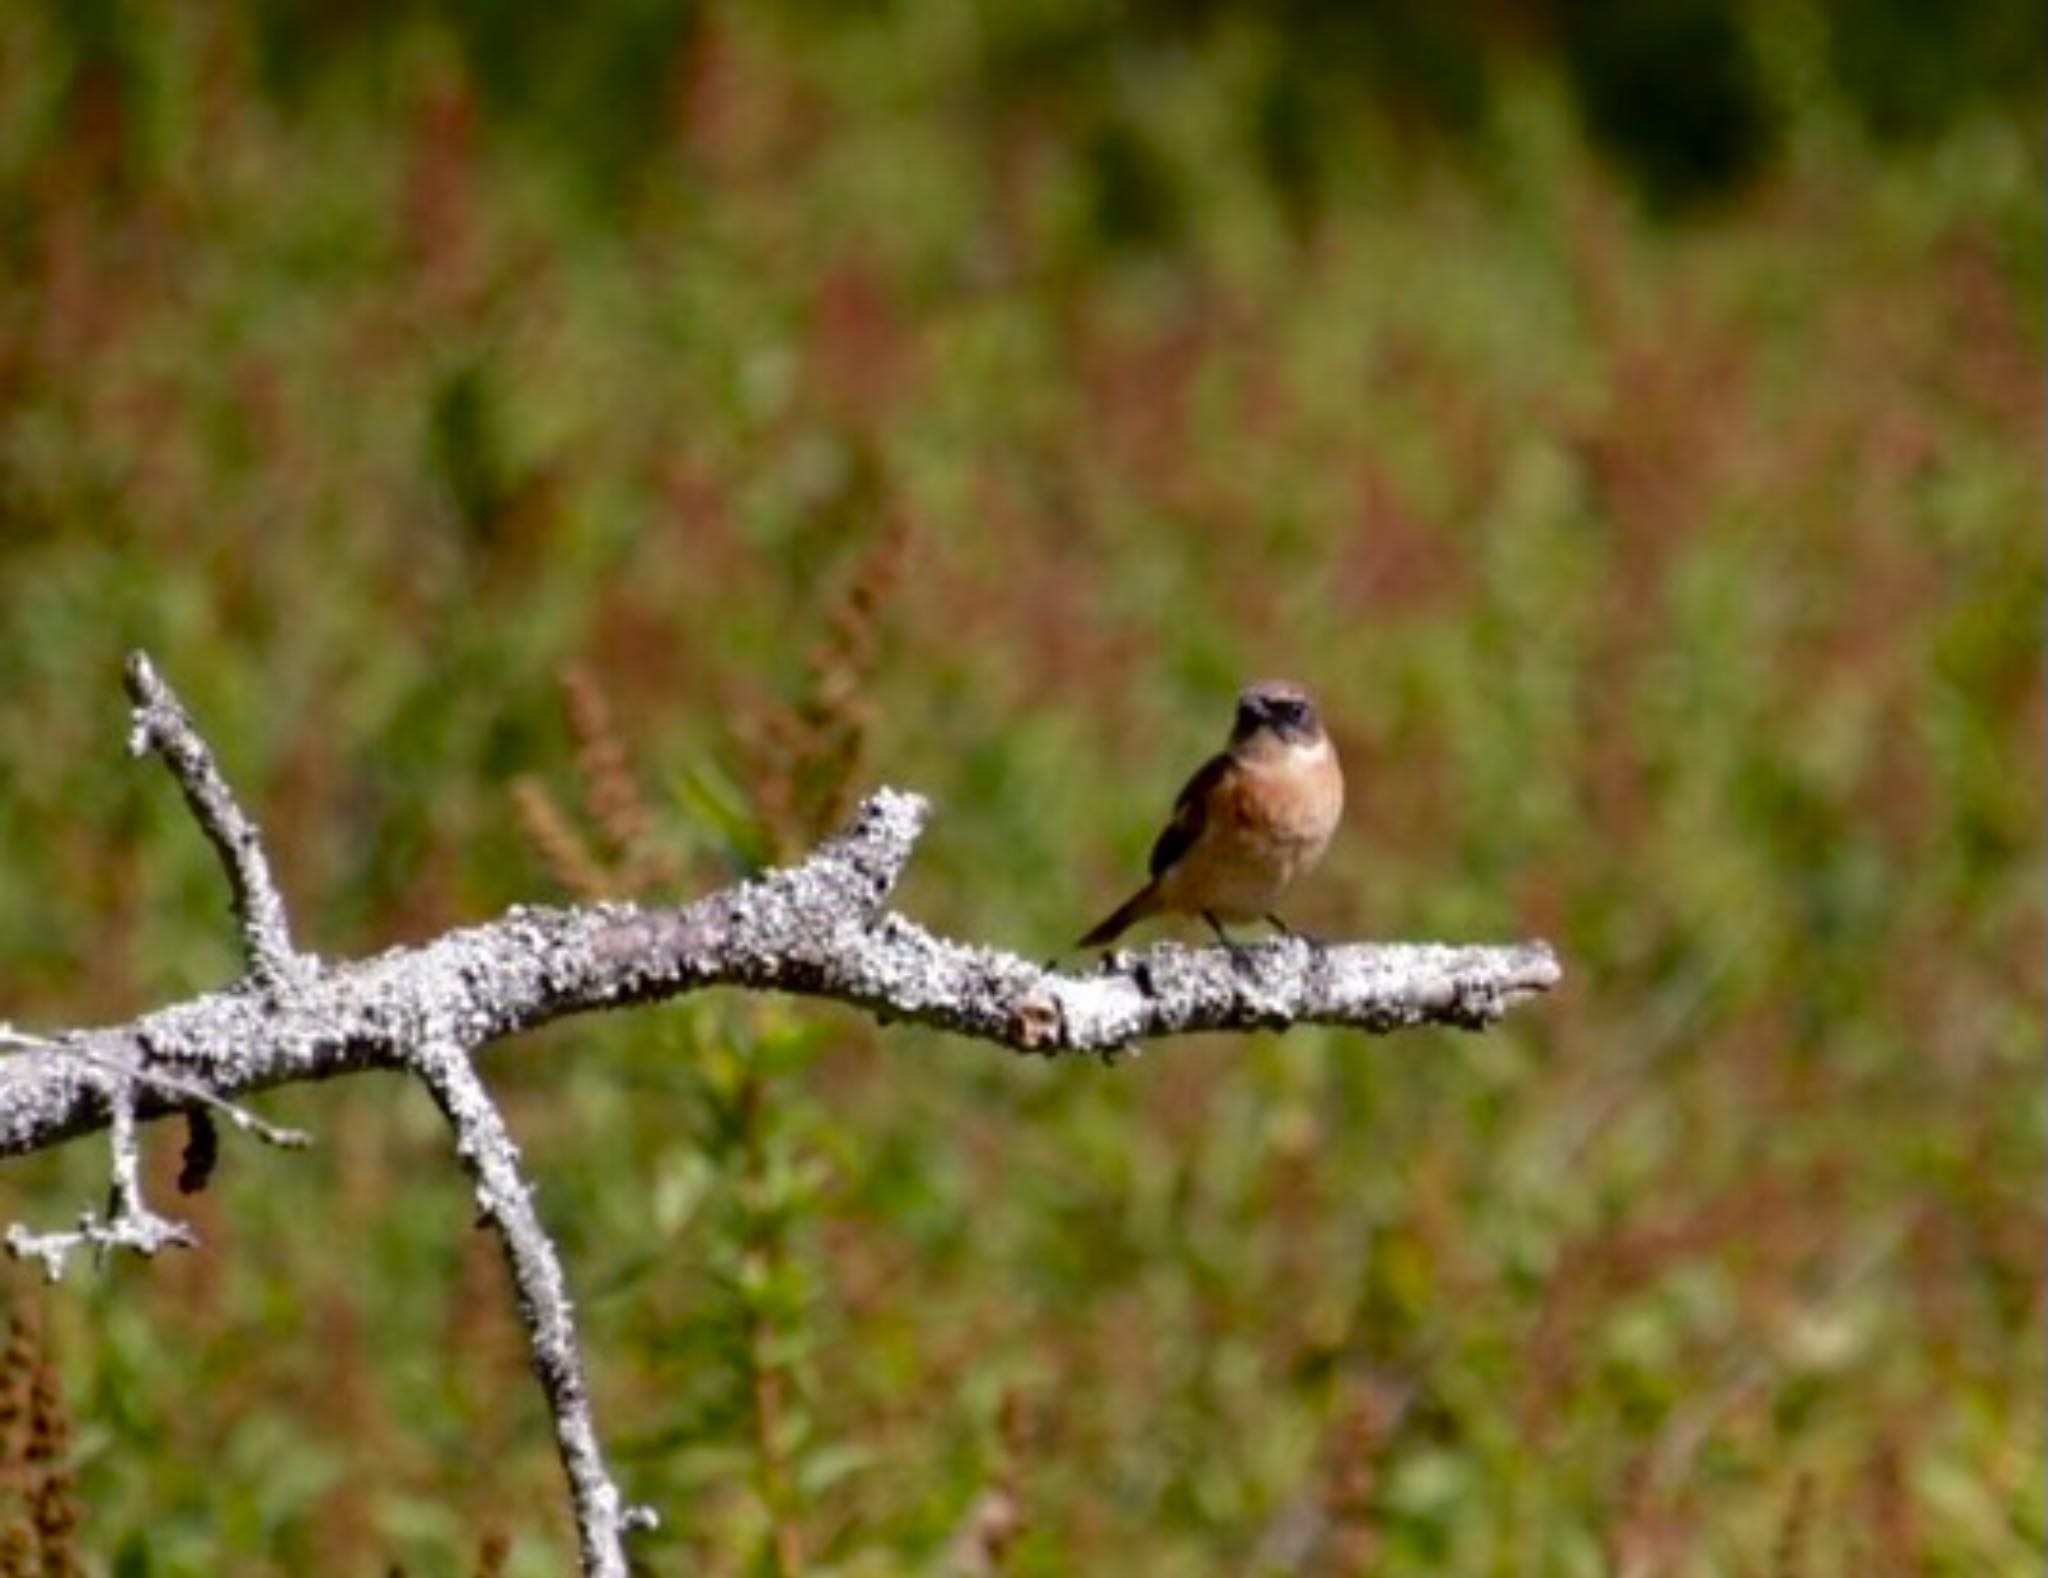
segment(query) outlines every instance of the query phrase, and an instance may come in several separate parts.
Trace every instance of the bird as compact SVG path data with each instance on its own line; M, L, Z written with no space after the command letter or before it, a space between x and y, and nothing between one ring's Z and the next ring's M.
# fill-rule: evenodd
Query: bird
M1344 798L1343 776L1336 753L1307 690L1286 680L1251 683L1240 692L1226 747L1199 768L1182 789L1149 857L1149 881L1078 942L1081 948L1107 947L1139 920L1162 914L1200 915L1227 947L1235 946L1223 924L1263 918L1284 934L1293 935L1275 908L1290 883L1320 860L1340 822Z

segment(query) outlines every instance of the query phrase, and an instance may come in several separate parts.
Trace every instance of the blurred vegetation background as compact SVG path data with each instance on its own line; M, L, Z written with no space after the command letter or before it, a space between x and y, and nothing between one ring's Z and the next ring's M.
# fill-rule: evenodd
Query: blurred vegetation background
M604 1428L630 1495L663 1510L650 1573L1190 1574L2014 1573L2042 1558L2042 28L2038 5L1594 0L767 4L15 0L0 42L0 1015L33 1026L108 1020L223 981L236 959L214 862L159 772L125 763L118 656L145 645L190 701L267 829L304 940L335 956L419 938L525 898L696 891L805 842L865 786L917 787L940 807L903 902L929 924L1044 956L1123 893L1182 774L1219 739L1238 682L1288 673L1323 696L1354 785L1347 831L1294 913L1329 934L1556 941L1568 988L1486 1036L1297 1034L1173 1043L1118 1069L1025 1061L814 1006L720 997L561 1028L490 1057L580 1294ZM546 1574L570 1561L563 1491L501 1273L423 1094L369 1078L265 1100L320 1144L291 1157L236 1144L192 1213L205 1248L44 1289L6 1270L17 1335L0 1369L0 1551L14 1572ZM104 1190L103 1146L87 1141L0 1172L0 1215L65 1220ZM977 1508L1014 1518L1003 1549L971 1551ZM177 1135L151 1161L170 1200Z

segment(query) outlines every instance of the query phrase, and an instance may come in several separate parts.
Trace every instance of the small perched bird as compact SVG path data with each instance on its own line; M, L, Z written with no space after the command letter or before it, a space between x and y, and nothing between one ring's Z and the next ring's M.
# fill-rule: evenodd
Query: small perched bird
M1222 924L1263 917L1284 933L1289 930L1273 909L1292 880L1320 860L1341 818L1344 791L1341 767L1311 699L1301 687L1283 680L1252 684L1241 692L1228 744L1189 779L1150 855L1150 881L1079 941L1081 947L1107 946L1138 920L1164 913L1199 914L1227 946L1231 942Z

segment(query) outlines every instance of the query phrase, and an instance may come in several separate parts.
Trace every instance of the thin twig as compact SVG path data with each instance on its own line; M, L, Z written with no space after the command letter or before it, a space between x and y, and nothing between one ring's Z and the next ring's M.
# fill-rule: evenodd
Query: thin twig
M130 653L123 674L133 706L129 751L138 757L152 752L160 756L178 784L191 811L223 862L252 977L268 990L281 990L303 975L308 964L293 949L284 903L274 882L256 825L242 810L182 704L143 652Z
M126 1248L150 1258L166 1247L192 1247L198 1240L189 1225L159 1216L148 1207L141 1188L139 1149L133 1083L117 1078L108 1083L112 1180L107 1216L100 1218L89 1212L82 1213L76 1231L35 1234L19 1224L10 1225L4 1238L7 1249L17 1258L39 1258L50 1283L61 1280L70 1253L89 1246L100 1260L114 1248Z
M223 1116L236 1130L280 1149L304 1149L312 1146L311 1136L299 1129L274 1124L242 1106L223 1099L198 1082L113 1057L70 1036L51 1038L24 1033L0 1022L0 1050L46 1050L75 1057L95 1067L139 1083L169 1097L202 1106Z

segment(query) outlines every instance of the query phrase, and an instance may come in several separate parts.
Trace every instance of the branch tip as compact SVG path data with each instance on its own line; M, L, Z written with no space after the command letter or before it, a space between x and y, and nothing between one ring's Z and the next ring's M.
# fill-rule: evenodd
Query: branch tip
M251 976L267 991L280 991L302 980L311 963L293 949L284 902L274 882L258 830L237 801L208 746L184 706L142 650L129 653L124 666L124 683L134 709L128 749L138 757L154 752L161 757L223 865Z

